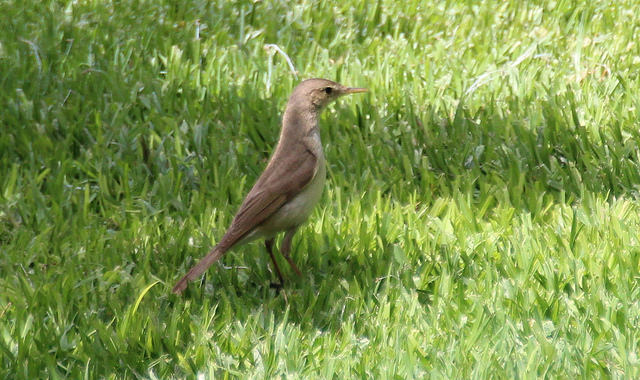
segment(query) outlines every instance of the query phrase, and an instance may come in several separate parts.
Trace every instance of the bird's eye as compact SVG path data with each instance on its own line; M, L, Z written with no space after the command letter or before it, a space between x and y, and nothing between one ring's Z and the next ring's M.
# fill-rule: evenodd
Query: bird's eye
M326 94L330 94L332 93L332 89L331 87L328 87L324 88L324 90Z

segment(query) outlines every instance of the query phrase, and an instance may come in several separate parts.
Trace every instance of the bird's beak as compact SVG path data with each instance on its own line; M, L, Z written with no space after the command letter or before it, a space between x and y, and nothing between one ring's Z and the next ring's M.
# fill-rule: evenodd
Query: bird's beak
M353 88L349 87L344 90L345 95L346 94L363 93L368 91L368 89L364 88Z

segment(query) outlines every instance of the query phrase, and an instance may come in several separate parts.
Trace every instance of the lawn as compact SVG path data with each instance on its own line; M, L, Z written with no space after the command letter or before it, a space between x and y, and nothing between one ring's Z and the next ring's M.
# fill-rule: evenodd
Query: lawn
M354 1L285 1L3 0L0 7L0 379L336 378L414 379L640 378L640 15L635 1ZM325 111L320 124L327 162L327 184L320 203L293 241L292 256L304 275L299 278L282 262L288 282L281 293L268 286L277 279L262 243L256 242L229 252L180 298L170 292L175 282L220 239L241 201L263 169L278 138L280 117L293 86L309 77L322 77L371 90L366 94L344 98Z

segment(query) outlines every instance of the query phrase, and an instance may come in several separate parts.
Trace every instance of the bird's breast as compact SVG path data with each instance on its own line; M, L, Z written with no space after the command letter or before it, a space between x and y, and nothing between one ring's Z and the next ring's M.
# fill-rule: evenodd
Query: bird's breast
M314 177L302 191L292 198L270 217L263 225L263 229L275 232L287 230L300 225L306 221L321 197L326 178L326 165L324 157L320 156L318 159L318 167Z

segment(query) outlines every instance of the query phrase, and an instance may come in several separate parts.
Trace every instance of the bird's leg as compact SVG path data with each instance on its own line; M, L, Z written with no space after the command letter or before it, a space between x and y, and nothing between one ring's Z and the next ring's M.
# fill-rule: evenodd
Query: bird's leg
M265 240L265 245L268 252L270 256L277 274L280 280L280 284L276 284L272 283L270 287L277 288L282 288L284 284L284 280L281 272L277 263L273 252L273 248L275 239L273 238Z
M302 276L301 272L290 257L289 254L290 252L292 239L298 227L293 228L288 230L285 234L283 241L281 245L280 251L283 256L287 261L295 272L296 272L298 276Z

